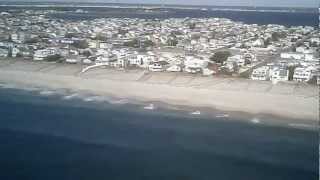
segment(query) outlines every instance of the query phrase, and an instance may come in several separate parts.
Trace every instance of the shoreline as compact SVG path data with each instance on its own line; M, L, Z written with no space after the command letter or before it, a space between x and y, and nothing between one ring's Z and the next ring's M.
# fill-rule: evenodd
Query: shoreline
M260 116L268 115L294 120L294 122L309 123L316 125L319 120L318 104L319 100L317 96L319 92L316 86L311 90L315 90L316 96L312 96L305 94L307 96L292 94L284 94L276 92L251 92L245 89L228 90L210 86L206 87L175 84L174 85L163 83L162 79L173 75L154 75L158 83L146 81L140 83L141 77L135 73L137 80L128 79L124 80L127 76L133 77L130 73L120 72L112 77L99 77L98 73L93 70L91 75L82 76L78 76L73 73L69 74L72 68L79 69L76 65L64 67L54 67L57 68L65 68L58 73L48 72L37 72L32 69L41 65L58 66L54 64L29 62L28 67L19 66L19 69L12 68L6 69L7 65L3 65L0 61L0 82L9 83L31 87L42 87L56 90L61 89L66 89L77 92L82 91L97 95L128 99L139 102L160 102L172 106L179 106L203 109L207 108L219 111L236 112ZM260 82L253 82L253 86L261 86ZM122 76L123 79L117 80L111 78ZM287 87L278 83L279 87ZM238 83L233 81L231 84ZM16 63L10 63L10 66ZM196 82L202 80L196 79ZM220 85L225 82L219 82ZM103 70L97 69L98 72ZM234 84L240 86L239 84Z
M174 105L161 101L144 101L142 100L116 97L111 95L98 95L91 92L80 91L76 91L69 89L51 89L47 87L28 87L21 85L4 83L0 81L0 89L11 89L36 93L32 95L47 97L59 97L59 104L64 101L71 105L76 105L70 103L80 101L87 105L79 105L80 109L82 107L87 108L93 105L100 110L105 109L104 105L109 105L131 111L136 111L140 113L145 113L160 114L164 113L170 116L186 117L187 119L192 120L221 121L230 122L228 123L239 122L254 125L273 127L277 127L290 128L313 131L318 130L318 121L311 120L306 122L296 118L289 118L281 116L276 116L272 114L268 114L264 113L254 114L246 112L221 110L210 107L202 106L199 107L183 105ZM155 108L151 110L144 108L151 104L153 104ZM202 112L200 114L191 114L196 111Z

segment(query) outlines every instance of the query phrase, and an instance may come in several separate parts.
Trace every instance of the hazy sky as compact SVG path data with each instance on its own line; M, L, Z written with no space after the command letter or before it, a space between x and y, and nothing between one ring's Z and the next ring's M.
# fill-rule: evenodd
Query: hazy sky
M273 6L300 7L318 7L319 1L319 0L32 0L34 1L51 1L72 2L109 2L130 3L155 3L159 4L163 1L167 4L182 4L191 5L189 4L196 5L212 5L233 6L238 6L236 5L243 6ZM27 0L6 0L9 1L29 1ZM0 0L0 1L4 1L5 0Z

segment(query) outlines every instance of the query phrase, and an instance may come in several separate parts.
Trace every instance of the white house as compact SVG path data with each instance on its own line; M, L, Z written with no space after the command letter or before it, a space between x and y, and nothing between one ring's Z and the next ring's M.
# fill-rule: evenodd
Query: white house
M19 43L20 41L19 42L19 38L18 34L14 33L15 34L11 34L11 40L14 42Z
M133 66L137 66L140 67L142 61L140 60L142 59L138 59L137 56L138 55L133 54L131 56L130 54L127 58L129 65Z
M109 56L98 56L96 60L96 64L107 64L105 63L109 62L110 58Z
M305 60L308 61L314 61L315 59L313 54L305 54Z
M182 70L182 68L181 67L177 65L172 65L174 66L170 66L170 67L166 69L166 71L173 72L181 72Z
M99 48L104 49L111 49L112 48L112 44L105 42L100 42L99 44Z
M159 63L155 62L157 63L153 63L148 66L149 70L153 72L159 72L164 71L163 66Z
M17 55L20 51L19 49L14 47L13 49L12 47L12 57L16 57Z
M205 68L208 66L208 61L203 59L198 58L191 56L187 56L184 62L185 68L184 70L187 72L191 73L195 73L200 72Z
M94 49L98 47L98 42L96 41L89 41L88 44L89 48L90 48Z
M267 66L264 66L254 69L251 75L251 79L254 80L258 80L265 81L269 79L269 74L270 68Z
M292 52L288 53L281 53L281 58L286 59L292 59L301 60L305 58L305 55L302 53L297 53Z
M302 46L296 48L296 52L301 53L308 53L309 51L306 47Z
M286 68L280 67L274 67L274 68L270 70L270 80L274 83L276 83L280 81L288 81L289 77L289 72Z
M305 68L301 67L297 68L296 68L294 72L293 79L295 81L302 82L306 82L310 80L311 80L313 73L314 68L310 67Z
M50 56L54 55L59 54L58 50L54 48L46 48L48 49L43 49L35 51L34 56L34 61L35 59L37 61L42 60L47 57Z
M144 68L148 68L149 66L149 64L153 63L151 62L156 62L156 56L147 54L138 54L137 56L137 60L140 64L140 67Z
M216 72L208 68L204 68L202 71L202 75L205 76L210 76L214 74L215 72L216 74Z
M9 53L8 49L4 49L0 48L0 57L7 57Z
M252 46L257 47L263 47L264 45L265 44L263 39L258 39L252 43Z
M79 62L79 59L78 59L74 57L72 58L68 58L67 57L66 62L70 64L75 64Z
M228 58L225 63L225 66L230 72L233 71L235 65L239 66L240 67L244 66L245 64L245 60L242 55L233 55L235 56L228 57Z

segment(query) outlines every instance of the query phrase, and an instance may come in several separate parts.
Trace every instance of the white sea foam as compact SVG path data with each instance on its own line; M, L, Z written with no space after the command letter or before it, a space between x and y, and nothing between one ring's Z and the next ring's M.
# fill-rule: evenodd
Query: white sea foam
M39 94L45 96L50 96L56 94L56 92L55 91L45 90L44 91L40 91Z
M111 104L121 104L119 105L124 104L128 104L129 102L129 100L125 99L121 99L119 100L109 100L108 102Z
M150 104L146 106L143 108L146 110L154 110L155 108L154 104Z
M39 91L39 88L33 87L23 87L22 89L26 91Z
M88 97L83 98L84 101L89 102L95 101L98 102L102 102L107 100L102 96L90 96Z
M229 117L229 114L219 114L214 117L218 118L225 118Z
M257 124L261 123L260 119L256 118L253 118L251 121L252 123Z
M65 100L68 100L73 99L79 97L79 94L75 93L74 94L63 96L64 101Z
M82 99L87 102L91 102L95 100L94 99L93 97L89 97Z
M0 84L0 87L6 89L17 89L18 87L18 86L11 84Z
M193 111L195 112L190 112L190 115L201 115L201 112L199 111Z
M314 126L309 124L295 123L289 123L291 124L287 124L292 127L303 128L314 128Z

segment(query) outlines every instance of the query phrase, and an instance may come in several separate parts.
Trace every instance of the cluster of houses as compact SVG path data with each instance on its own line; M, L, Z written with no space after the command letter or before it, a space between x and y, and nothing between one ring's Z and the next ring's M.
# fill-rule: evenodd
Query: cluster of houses
M100 65L118 68L129 68L133 67L146 69L156 72L166 71L174 72L201 73L208 76L219 72L219 68L212 66L211 56L221 50L232 51L231 56L218 65L232 72L237 68L245 70L256 67L262 60L258 58L258 54L273 55L280 50L287 49L299 44L292 52L282 52L280 56L281 62L277 63L282 65L276 67L266 66L254 69L251 78L257 80L285 80L284 76L288 73L286 68L292 64L296 65L294 80L301 81L309 81L302 77L307 71L314 75L314 69L318 69L316 50L320 44L318 36L312 34L317 31L312 27L286 27L279 25L268 25L246 24L222 18L179 18L161 19L113 18L106 18L90 20L69 20L50 17L51 10L26 10L21 9L13 11L0 13L0 57L21 57L37 61L59 58L68 63L74 64L79 63L89 65ZM88 13L78 9L76 13Z
M304 47L298 47L295 52L285 52L280 54L280 57L277 63L267 64L269 65L259 67L253 70L251 75L251 79L256 80L261 80L263 81L270 80L275 83L281 81L288 81L290 80L300 82L309 82L313 79L315 79L317 84L320 84L320 78L319 74L320 70L320 59L315 54L320 52L316 52L316 48L312 48L303 46ZM291 73L291 78L290 76Z
M251 75L251 79L256 80L265 81L270 80L274 83L276 83L282 81L289 81L289 70L287 67L271 64L268 65L259 67L259 68L254 69ZM303 67L297 67L293 69L293 74L292 79L293 81L302 82L308 82L312 80L312 78L317 78L317 84L320 84L319 79L319 68L312 66L305 67L301 66Z

